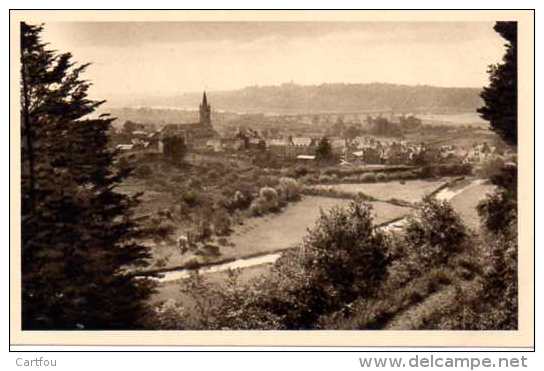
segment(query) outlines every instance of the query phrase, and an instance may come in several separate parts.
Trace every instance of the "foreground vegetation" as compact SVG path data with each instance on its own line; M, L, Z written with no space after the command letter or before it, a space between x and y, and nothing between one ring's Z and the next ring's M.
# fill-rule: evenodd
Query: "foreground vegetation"
M298 248L285 253L274 265L266 276L238 282L238 272L231 272L226 282L213 282L197 274L191 279L179 282L179 290L194 303L188 308L172 300L164 302L157 312L161 328L196 329L375 329L387 328L408 329L515 329L517 325L517 299L515 214L511 202L506 202L505 188L500 188L478 206L484 227L479 235L469 230L447 202L427 198L416 216L411 218L403 234L384 233L374 227L370 205L354 201L346 208L338 208L323 214ZM510 224L507 229L497 228L493 221L499 208L489 208L490 203L504 210L508 207Z

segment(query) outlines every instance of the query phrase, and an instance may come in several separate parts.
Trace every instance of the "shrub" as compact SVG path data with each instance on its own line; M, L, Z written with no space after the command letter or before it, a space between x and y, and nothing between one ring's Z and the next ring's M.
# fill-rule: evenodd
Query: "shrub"
M446 263L450 256L462 250L464 244L468 237L468 233L464 224L447 201L440 201L426 196L421 206L416 217L410 219L406 228L406 242L409 248L413 250L422 265L433 265Z
M379 173L377 174L376 175L376 181L379 182L384 182L388 180L388 178L387 174L383 173Z
M232 200L231 207L233 209L239 209L241 210L247 208L251 204L252 198L251 194L247 192L244 193L244 192L237 190L234 195Z
M227 212L223 209L220 209L213 213L213 220L212 222L214 231L216 235L221 236L228 235L231 230L231 220Z
M279 199L277 191L273 188L267 187L263 187L259 192L259 196L251 203L250 207L250 211L253 216L260 216L272 211L277 211L279 207Z
M288 201L294 201L300 199L301 186L298 181L292 178L282 177L284 178L280 178L278 188L281 197Z
M495 156L484 160L476 170L477 175L483 178L490 178L501 173L503 167L505 163L503 159L499 156Z
M150 319L147 320L146 327L152 330L169 330L182 329L186 321L187 313L184 307L173 299L168 299L168 300L154 307L154 312Z
M274 206L277 201L278 197L277 191L273 188L269 187L264 187L260 189L259 193L259 197L269 203L273 206Z
M307 167L300 165L296 167L294 171L295 175L297 178L305 176L309 173L309 169Z
M181 196L182 201L188 206L192 208L200 204L201 202L200 194L197 192L192 190L188 190L184 192L183 192Z
M262 304L264 297L259 290L259 285L253 283L247 284L238 283L238 272L230 270L225 283L220 285L211 283L197 274L188 279L181 282L181 291L193 299L194 305L192 318L180 315L172 321L178 329L211 330L240 330L259 329L264 330L283 329L280 319L265 309Z
M208 239L212 236L212 230L211 225L207 218L200 216L193 224L192 232L191 234L196 242L202 241L206 241Z
M496 191L480 202L477 209L483 224L487 230L498 235L503 234L510 234L516 229L517 223L517 167L507 166L502 168L499 174L493 176L491 180L497 187Z

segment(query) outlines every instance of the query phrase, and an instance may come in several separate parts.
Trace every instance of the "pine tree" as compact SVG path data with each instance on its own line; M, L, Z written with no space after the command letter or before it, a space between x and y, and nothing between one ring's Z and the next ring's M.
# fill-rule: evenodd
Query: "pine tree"
M136 241L149 232L140 228L133 220L132 211L138 200L138 196L131 197L115 192L115 188L128 174L128 170L116 166L116 153L108 148L107 132L114 118L104 114L96 117L91 115L104 101L89 100L87 93L90 83L80 77L89 64L78 65L73 62L71 53L57 53L49 49L40 37L43 27L21 23L21 132L22 272L22 320L24 329L127 329L137 327L146 312L145 301L153 290L148 280L136 280L130 273L131 268L145 265L149 251Z
M481 94L481 96L486 104L477 110L480 114L482 118L490 122L491 128L494 131L507 143L513 145L517 145L517 22L497 22L494 28L508 43L506 45L506 52L501 63L490 66L488 71L490 80L489 86L484 88Z

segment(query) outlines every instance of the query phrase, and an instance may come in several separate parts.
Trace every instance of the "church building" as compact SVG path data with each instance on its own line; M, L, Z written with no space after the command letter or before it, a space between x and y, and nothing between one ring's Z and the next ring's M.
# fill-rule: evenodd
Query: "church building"
M162 128L162 137L176 136L184 138L186 145L192 147L197 147L204 146L207 140L218 137L218 133L213 129L211 118L211 106L208 102L206 93L204 91L202 101L199 107L199 122L183 124L168 124Z

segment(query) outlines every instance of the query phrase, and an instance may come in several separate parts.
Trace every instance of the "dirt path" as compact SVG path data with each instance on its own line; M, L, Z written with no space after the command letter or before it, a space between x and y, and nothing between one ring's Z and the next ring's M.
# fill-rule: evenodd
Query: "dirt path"
M426 320L436 313L439 312L444 312L453 305L456 299L455 290L456 292L455 285L450 285L435 293L429 296L423 301L397 314L384 328L386 330L407 330L420 329ZM463 292L467 292L477 290L478 286L475 281L462 281L459 285Z

